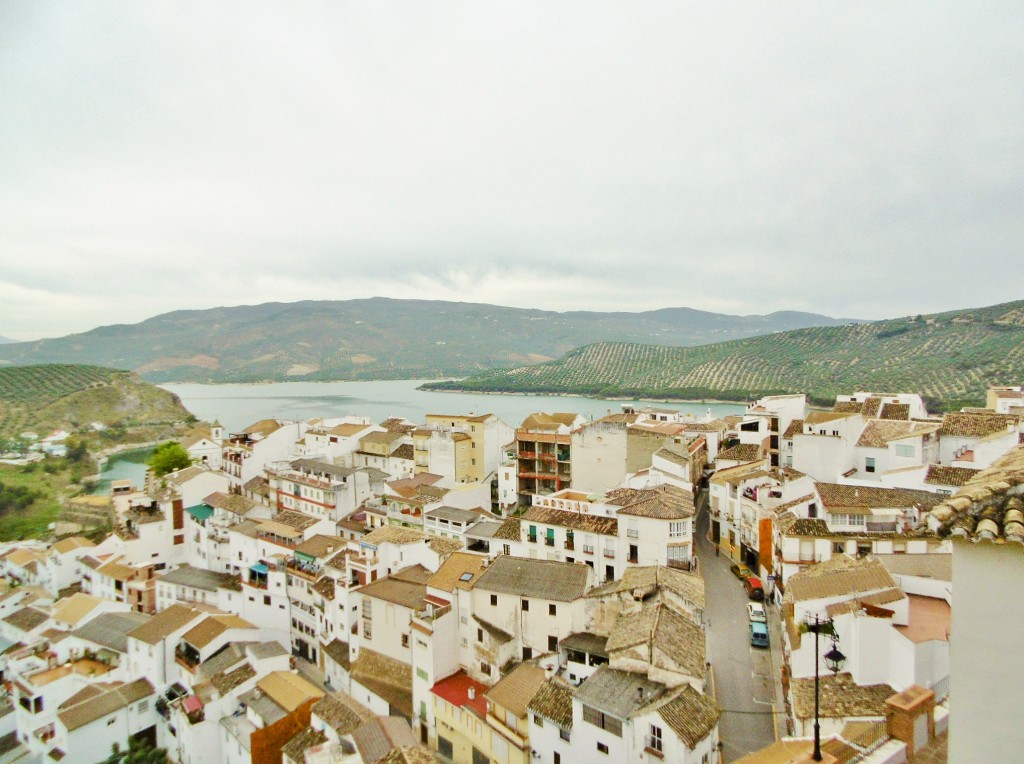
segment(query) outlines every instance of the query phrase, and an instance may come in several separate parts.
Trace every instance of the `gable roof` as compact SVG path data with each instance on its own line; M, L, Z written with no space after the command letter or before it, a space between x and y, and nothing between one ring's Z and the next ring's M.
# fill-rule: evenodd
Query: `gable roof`
M77 637L109 648L121 653L127 653L127 633L147 623L152 616L132 611L124 612L107 612L99 615L84 625L74 630L72 634Z
M588 533L612 536L617 535L618 523L616 518L536 506L532 506L520 517L520 521L526 521L554 525Z
M962 486L982 470L969 468L934 464L928 466L924 482L930 485L945 485L957 487Z
M944 437L959 437L982 438L1000 432L1008 431L1012 426L1019 424L1020 417L1012 414L997 414L993 412L958 412L956 413L946 413L943 418L940 433Z
M553 677L540 686L528 705L530 711L550 721L565 730L571 730L573 726L572 704L573 690L560 679Z
M928 491L897 488L886 488L871 486L858 486L818 482L816 488L823 505L831 512L840 511L850 513L857 509L898 509L914 507L929 509L940 503L944 499L941 495Z
M74 536L60 540L53 544L52 549L60 554L64 554L79 548L87 548L96 546L95 542L83 537L78 536Z
M128 637L150 644L157 644L168 637L174 632L185 628L188 624L204 615L204 612L181 604L176 603L154 615L148 622L137 627L127 633Z
M692 602L699 608L705 607L705 590L704 579L700 575L664 566L632 566L625 569L621 578L615 580L593 589L587 594L587 598L596 598L616 594L629 593L635 598L646 598L657 588L664 587L674 592L683 599Z
M412 666L367 648L363 647L351 667L351 679L362 685L408 716L412 715Z
M422 608L423 599L426 595L426 584L430 574L420 566L407 568L365 585L356 590L360 594L376 598L414 610Z
M610 656L617 651L642 647L643 658L658 668L673 671L680 671L691 677L703 677L706 659L706 640L703 629L688 617L661 602L643 605L639 610L620 612L609 636L606 648Z
M650 488L641 489L621 488L610 491L607 496L607 503L623 507L617 511L619 515L636 516L667 520L681 520L691 518L694 514L693 493L673 485L666 484Z
M312 712L322 719L340 738L350 734L375 716L373 712L345 693L330 693L323 696L312 708Z
M256 506L256 503L246 497L236 494L229 494L221 492L215 492L204 498L203 503L215 509L223 509L231 513L239 516L243 516Z
M208 616L202 621L183 634L181 638L196 649L200 650L210 644L215 639L230 629L257 629L255 625L234 614L214 614Z
M753 462L762 458L760 447L753 444L743 444L741 443L718 452L717 459L720 460L746 462Z
M800 601L829 598L838 596L864 594L880 590L896 588L896 582L882 563L872 558L855 559L845 555L838 555L827 561L810 566L793 575L787 583L785 599L789 601Z
M491 688L485 694L486 698L518 716L522 716L526 713L527 707L545 681L545 671L535 664L523 662L503 677Z
M483 571L486 560L486 556L468 552L454 552L438 569L427 582L428 587L440 589L451 593L455 588L471 588L476 580Z
M698 691L689 684L684 684L681 690L670 700L656 709L661 718L686 744L692 750L709 735L718 723L722 712L715 701Z
M288 713L290 713L307 701L321 697L326 693L295 672L279 670L271 672L257 682L257 687Z
M103 604L106 600L98 597L82 593L75 594L57 601L53 607L52 616L55 621L68 624L72 629L84 618L95 609Z
M861 432L856 445L860 447L885 448L889 442L933 433L939 430L939 425L934 423L925 423L913 421L907 421L876 419L868 422Z
M119 684L104 692L97 693L76 694L60 705L57 716L61 723L70 731L77 729L117 711L145 698L156 694L153 685L144 677L127 684Z
M581 564L523 558L500 554L477 581L476 587L484 590L550 600L570 602L584 595L587 588L589 568Z

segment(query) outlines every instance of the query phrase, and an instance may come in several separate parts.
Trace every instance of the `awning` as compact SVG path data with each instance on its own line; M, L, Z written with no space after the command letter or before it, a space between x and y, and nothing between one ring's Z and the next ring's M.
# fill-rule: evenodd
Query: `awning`
M213 508L205 504L199 504L186 508L186 510L197 522L202 523L212 515L214 511Z
M250 567L250 570L257 573L267 574L269 572L268 567L262 563L258 563Z
M186 713L193 713L202 709L203 708L203 704L199 697L192 695L185 698L182 703L183 708Z

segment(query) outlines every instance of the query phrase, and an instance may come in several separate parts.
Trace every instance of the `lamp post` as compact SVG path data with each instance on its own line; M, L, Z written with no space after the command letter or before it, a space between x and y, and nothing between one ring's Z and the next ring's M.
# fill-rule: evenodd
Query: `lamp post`
M841 669L847 657L838 650L838 639L835 635L832 618L823 618L815 614L812 621L808 614L806 621L808 630L815 633L815 697L814 746L812 758L815 761L822 761L822 757L820 745L819 696L820 689L819 674L820 655L819 644L819 636L823 629L832 636L832 648L823 656L829 670L837 674Z

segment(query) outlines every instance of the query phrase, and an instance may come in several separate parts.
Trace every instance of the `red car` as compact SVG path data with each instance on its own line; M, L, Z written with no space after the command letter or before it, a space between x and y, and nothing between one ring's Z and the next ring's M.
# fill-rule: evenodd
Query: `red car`
M749 599L757 601L764 601L764 591L760 579L753 576L751 576L744 579L743 584Z

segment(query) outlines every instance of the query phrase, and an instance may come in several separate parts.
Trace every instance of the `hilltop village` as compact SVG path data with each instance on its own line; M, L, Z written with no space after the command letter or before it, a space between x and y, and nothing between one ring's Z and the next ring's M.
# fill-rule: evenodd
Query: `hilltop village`
M215 422L198 427L181 442L194 464L145 484L114 483L114 532L98 542L79 536L4 544L0 558L0 661L6 698L0 706L0 737L28 761L97 764L113 750L160 748L181 764L391 764L441 761L503 764L595 762L800 762L812 760L817 721L822 761L871 762L996 761L1022 743L1017 709L1024 671L1013 658L1023 618L1009 594L1024 577L1024 396L1021 387L990 388L986 407L934 416L915 393L842 395L830 410L811 410L804 395L766 396L724 420L630 407L595 421L570 413L535 413L513 427L492 415L431 415L423 422L352 417L298 421L268 419L231 433Z

